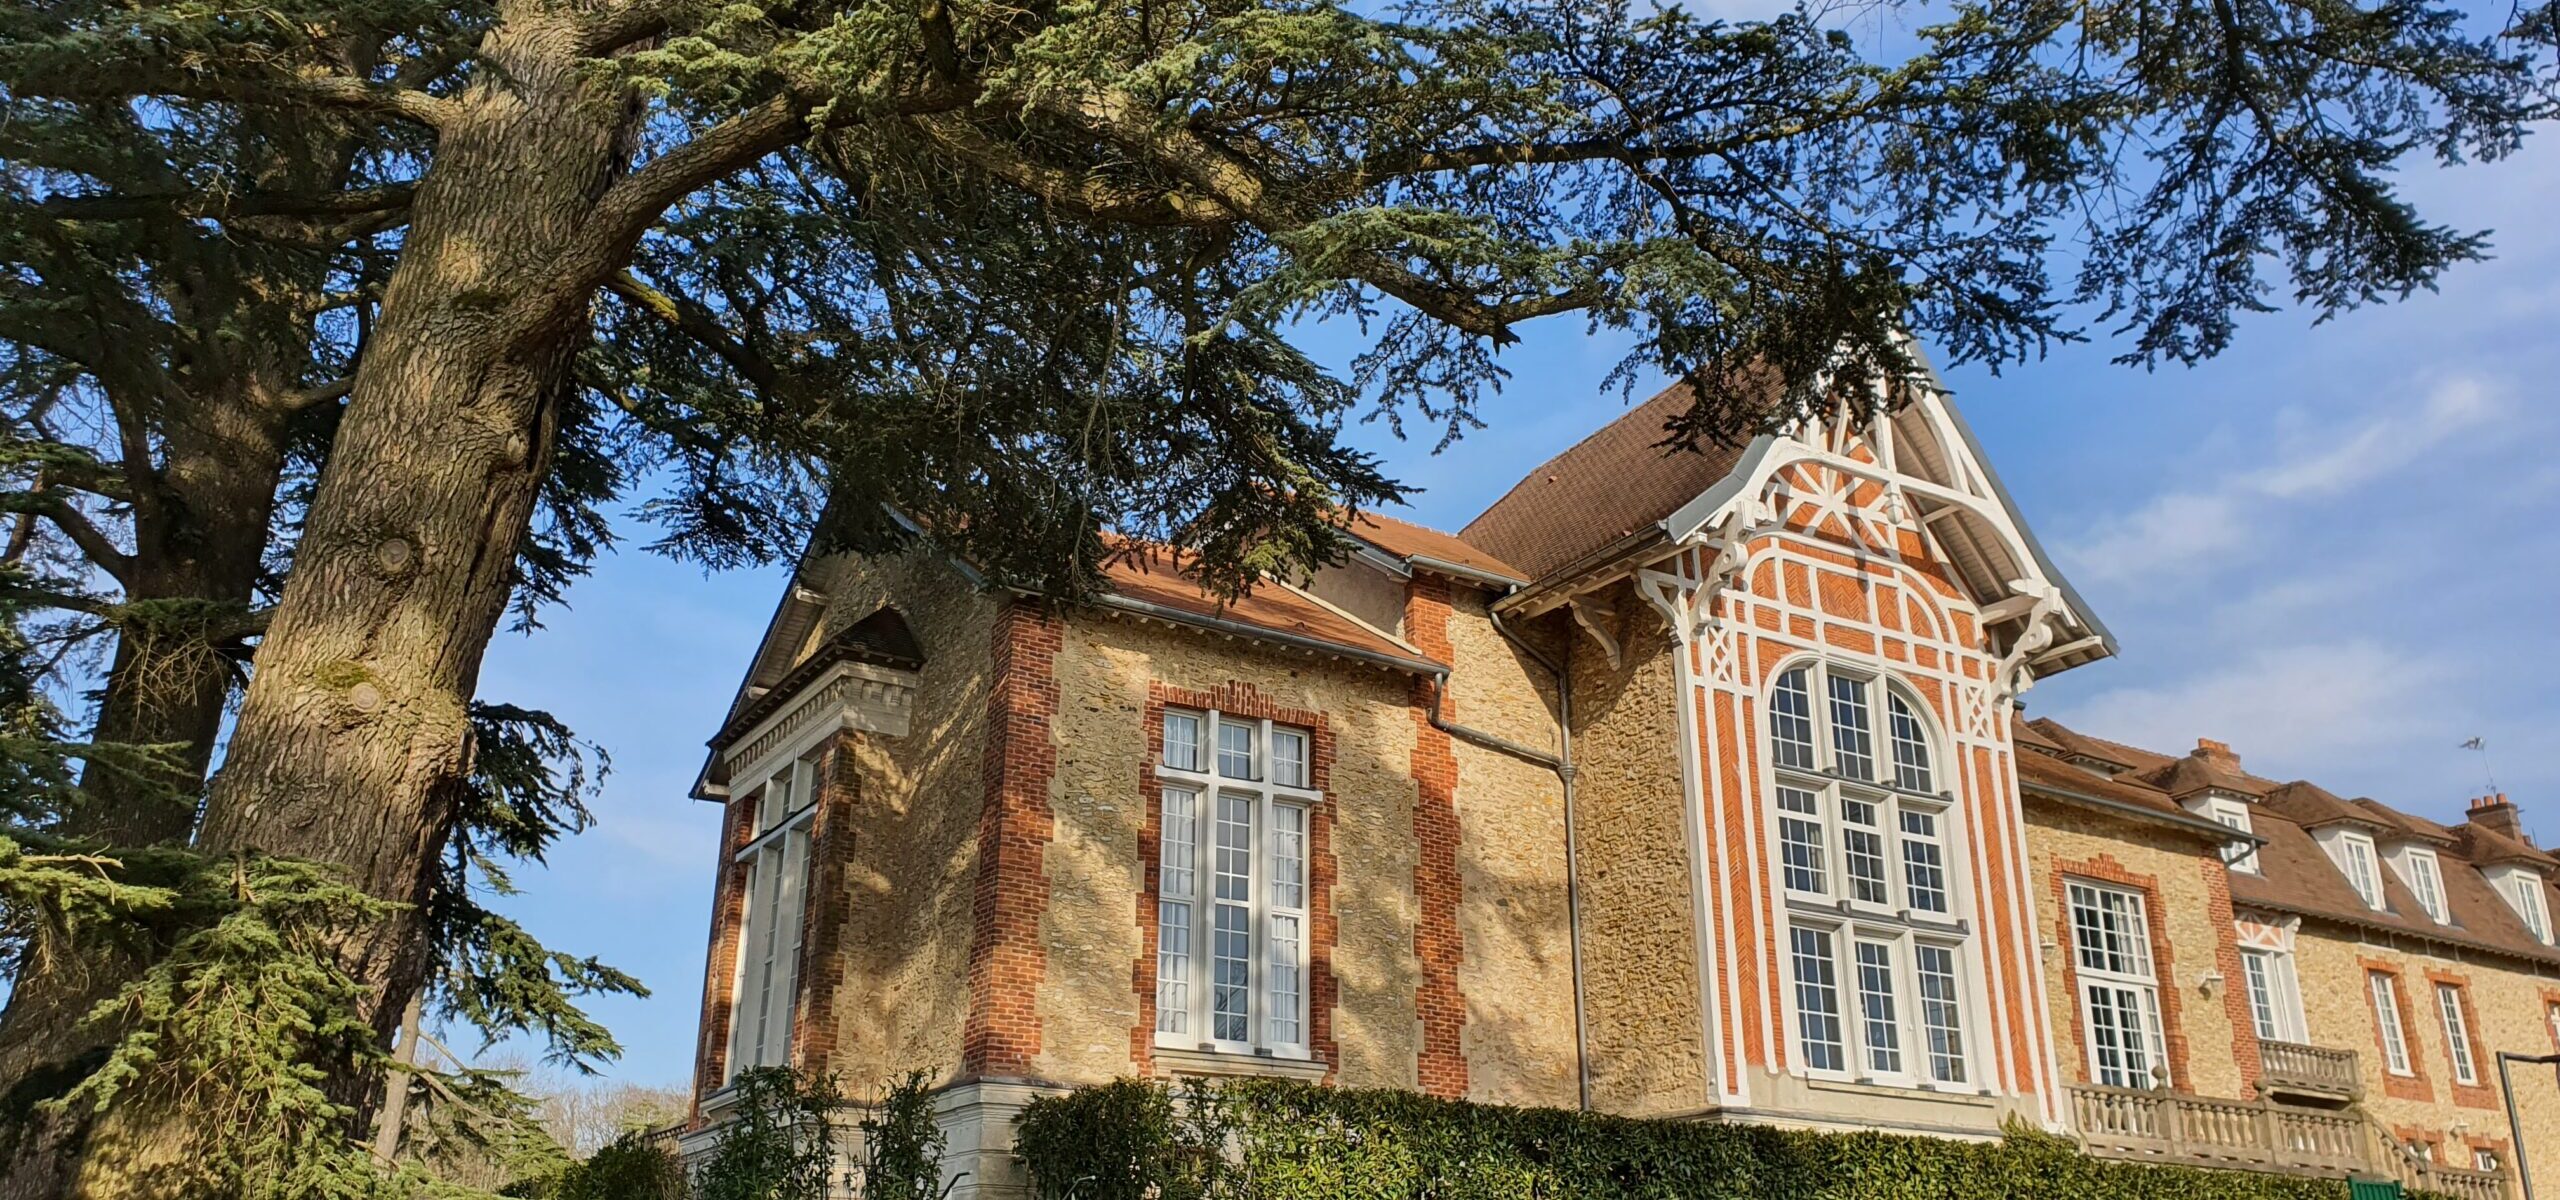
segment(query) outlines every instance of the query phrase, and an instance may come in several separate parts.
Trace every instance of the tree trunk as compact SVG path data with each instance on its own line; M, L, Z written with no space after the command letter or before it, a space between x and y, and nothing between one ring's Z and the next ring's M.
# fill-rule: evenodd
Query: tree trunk
M481 47L486 65L440 125L437 149L296 552L294 568L271 621L198 837L201 848L328 861L369 894L413 905L424 899L447 834L451 791L468 770L468 710L482 655L504 611L541 479L549 464L572 359L587 332L582 307L537 329L511 324L503 316L623 165L631 112L621 91L582 69L571 13L509 3ZM86 1194L154 1195L165 1171L223 1133L189 1126L186 1112L156 1107L118 1109L87 1146L76 1189ZM371 993L367 1016L386 1040L427 965L418 911L411 907L337 939L339 959ZM374 1083L338 1066L333 1091L368 1108Z

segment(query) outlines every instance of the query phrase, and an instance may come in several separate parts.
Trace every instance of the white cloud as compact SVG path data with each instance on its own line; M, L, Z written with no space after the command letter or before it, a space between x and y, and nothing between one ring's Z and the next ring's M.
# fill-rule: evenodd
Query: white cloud
M2166 491L2125 515L2102 523L2069 545L2065 552L2075 575L2094 582L2123 584L2145 579L2173 580L2181 593L2199 572L2234 561L2259 545L2265 531L2286 505L2328 498L2409 470L2452 441L2492 424L2504 411L2495 389L2474 375L2459 374L2441 379L2414 405L2395 399L2349 420L2301 434L2266 461L2225 464L2223 479L2211 488Z
M2160 683L2097 691L2058 710L2064 724L2165 753L2177 753L2203 735L2232 743L2252 769L2282 778L2335 772L2340 763L2364 763L2445 740L2437 728L2411 719L2420 695L2449 681L2444 671L2367 639L2268 647L2239 659Z

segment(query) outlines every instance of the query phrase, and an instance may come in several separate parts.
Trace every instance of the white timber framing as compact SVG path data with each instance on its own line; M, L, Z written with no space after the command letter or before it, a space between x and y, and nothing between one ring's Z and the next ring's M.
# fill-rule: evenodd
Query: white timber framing
M1758 884L1777 852L1760 776L1768 761L1760 664L1799 653L1936 685L1938 749L1952 793L1949 872L1973 927L1965 944L1967 1047L1990 1089L2032 1102L2045 1126L2061 1129L2066 1111L2053 1046L2008 715L2015 699L2041 674L2112 654L2112 641L2039 552L1940 390L1926 389L1899 411L1805 417L1783 435L1761 439L1729 478L1664 524L1667 545L1618 574L1599 574L1535 607L1587 603L1581 592L1622 576L1664 616L1679 644L1675 660L1696 924L1702 935L1698 986L1714 1103L1735 1108L1752 1104L1740 1037L1756 1025L1758 1061L1797 1069L1783 906ZM1817 587L1802 606L1788 600L1786 571L1853 573L1840 556L1869 569L1870 620L1851 620L1825 611ZM1904 559L1905 538L1954 577L1962 596L1947 596ZM1743 995L1737 951L1747 938L1758 950L1758 994ZM1935 666L1882 653L1888 637L1937 649ZM1871 616L1888 603L1904 614L1900 630L1878 626ZM1971 645L1957 636L1956 615L1974 622ZM1722 847L1743 845L1743 861L1725 863ZM1936 628L1912 629L1915 606ZM1735 1052L1723 1049L1724 1029L1735 1030Z

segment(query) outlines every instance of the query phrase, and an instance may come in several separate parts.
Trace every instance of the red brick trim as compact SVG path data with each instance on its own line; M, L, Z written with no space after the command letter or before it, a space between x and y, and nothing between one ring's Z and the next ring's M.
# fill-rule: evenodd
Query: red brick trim
M2075 1070L2080 1082L2090 1082L2082 996L2078 984L2076 951L2069 914L2068 881L2074 878L2142 893L2154 960L2155 982L2159 996L2171 1087L2184 1090L2190 1083L2188 1044L2182 1025L2182 996L2174 971L2174 951L2165 924L2166 916L2155 877L2133 873L2111 855L2103 853L2086 861L2057 861L2052 868L2051 886L2063 935L2063 977L2070 1000Z
M860 798L860 772L856 751L857 735L841 732L831 736L821 749L815 773L817 791L808 861L807 900L803 907L801 947L795 974L798 994L793 1005L793 1062L805 1071L821 1075L833 1069L839 1026L836 1010L837 993L847 977L843 936L850 917L850 892L847 876L855 841L855 810Z
M1048 792L1057 764L1049 729L1058 714L1059 692L1052 669L1063 638L1063 622L1036 601L1017 598L996 617L992 655L989 730L984 749L985 796L980 820L968 971L971 1003L963 1034L962 1076L1023 1076L1041 1049L1041 1024L1037 992L1047 966L1040 928L1050 889L1042 858L1055 828Z
M2263 1073L2263 1061L2236 929L2235 915L2229 889L2229 870L2217 856L2204 858L2199 864L2207 896L2207 915L2216 933L2215 966L2225 981L2221 989L2225 1013L2231 1025L2232 1050L2240 1075L2243 1095L2253 1095L2258 1090Z
M2403 1145L2423 1145L2425 1161L2438 1165L2447 1165L2441 1150L2446 1139L2443 1133L2412 1126L2395 1123L2392 1127L2393 1138Z
M2359 957L2358 961L2365 973L2365 1000L2372 1026L2376 1057L2386 1095L2397 1099L2431 1102L2433 1097L2411 1007L2412 1000L2403 971L2398 966L2383 960ZM2374 1001L2370 977L2375 974L2392 976L2404 1042L2407 1046L2411 1075L2400 1075L2390 1070L2388 1048L2383 1036L2380 1012Z
M2455 988L2462 1013L2477 1085L2463 1085L2451 1070L2452 1048L2447 1038L2448 1085L2456 1106L2502 1112L2496 1089L2490 1082L2495 1064L2483 1039L2483 1032L2468 976L2430 968L2424 973L2429 986L2427 1009L2437 1030L2443 1031L2441 1004L2433 989L2441 985Z
M1417 733L1409 770L1417 786L1413 822L1418 851L1413 884L1417 904L1416 949L1421 975L1415 1001L1420 1030L1417 1071L1420 1088L1429 1095L1452 1098L1466 1096L1470 1076L1464 1049L1466 1003L1458 981L1464 958L1463 934L1457 921L1464 883L1458 867L1459 820L1454 801L1459 771L1449 735L1430 723L1433 701L1440 700L1444 719L1457 720L1452 701L1433 693L1444 685L1441 680L1417 678L1412 683L1411 711ZM1407 588L1404 629L1415 648L1436 661L1454 661L1447 630L1451 614L1449 586L1440 576L1415 575Z
M724 1085L741 921L745 902L744 880L736 868L735 857L752 835L746 799L735 796L725 805L715 873L714 901L710 926L693 1098L687 1126L701 1126L700 1101Z
M1331 1023L1340 992L1332 961L1339 934L1333 899L1338 867L1332 848L1334 809L1329 790L1337 740L1324 713L1276 705L1251 684L1231 681L1214 690L1200 691L1150 683L1140 738L1148 750L1140 766L1137 784L1142 823L1140 853L1142 876L1134 911L1142 943L1131 972L1139 1019L1131 1030L1131 1059L1137 1076L1154 1075L1153 1059L1159 940L1157 916L1161 865L1162 807L1155 764L1162 760L1163 713L1168 707L1210 710L1310 729L1310 784L1329 798L1311 812L1309 836L1309 1051L1331 1076L1340 1061Z

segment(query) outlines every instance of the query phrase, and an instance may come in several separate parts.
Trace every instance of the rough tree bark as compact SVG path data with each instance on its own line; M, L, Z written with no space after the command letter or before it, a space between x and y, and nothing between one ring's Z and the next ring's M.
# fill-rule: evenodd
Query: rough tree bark
M418 190L399 266L391 278L281 598L271 618L222 768L212 784L197 844L209 852L251 852L331 862L371 895L412 904L423 899L445 839L451 789L468 771L468 699L514 582L515 560L552 453L572 358L586 335L584 303L547 305L528 323L521 291L540 278L626 162L635 109L620 88L583 69L579 15L546 4L507 4L480 49L488 69L438 108L436 163ZM70 1186L74 1194L146 1196L167 1193L170 1172L197 1135L180 1109L120 1106L89 1139ZM371 992L368 1016L386 1039L427 966L418 913L409 909L340 939L339 958ZM367 1107L371 1080L339 1080L346 1099Z

